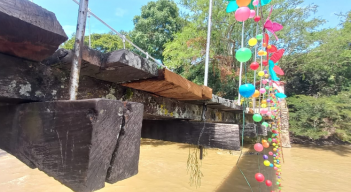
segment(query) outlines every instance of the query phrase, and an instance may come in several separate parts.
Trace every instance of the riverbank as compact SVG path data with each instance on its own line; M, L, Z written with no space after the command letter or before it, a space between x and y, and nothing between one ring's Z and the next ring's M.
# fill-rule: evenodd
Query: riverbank
M298 136L291 133L290 134L290 140L291 144L311 145L324 146L324 145L328 146L337 145L350 145L351 147L351 143L342 141L339 139L333 136L331 136L327 138L323 138L315 140L312 139L306 136Z

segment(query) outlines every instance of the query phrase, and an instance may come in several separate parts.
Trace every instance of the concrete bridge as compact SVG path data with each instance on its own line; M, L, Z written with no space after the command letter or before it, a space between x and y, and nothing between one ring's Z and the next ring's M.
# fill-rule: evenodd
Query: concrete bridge
M104 53L84 47L81 51L82 63L77 101L69 101L68 87L70 75L70 68L74 55L72 50L58 49L60 44L68 39L54 14L28 1L15 0L11 1L0 0L0 22L2 26L0 33L0 148L15 156L29 167L39 169L75 191L93 191L104 187L105 182L114 183L137 174L140 149L140 138L143 137L232 150L240 150L239 126L243 111L236 101L225 99L212 94L212 88L195 84L147 59L127 50L119 50L109 53ZM248 123L246 136L256 136L256 126L260 133L264 135L267 130L262 126ZM199 135L204 126L204 133L199 141Z

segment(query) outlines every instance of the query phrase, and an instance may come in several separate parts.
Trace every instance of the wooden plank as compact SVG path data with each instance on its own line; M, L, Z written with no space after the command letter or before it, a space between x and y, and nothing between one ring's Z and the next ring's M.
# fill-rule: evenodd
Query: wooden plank
M14 119L4 119L1 116L1 122L12 121L13 123L11 130L12 136L8 147L3 148L31 167L39 169L68 187L75 191L93 191L104 187L107 172L115 148L117 143L117 137L121 130L123 114L123 103L119 101L97 99L93 100L67 101L44 102L40 102L24 104L19 105ZM9 129L11 128L1 126L0 136L3 134L3 129Z
M202 85L202 99L208 99L208 100L212 99L212 89L206 86Z
M124 102L124 125L118 138L118 142L112 158L111 163L106 179L107 183L114 183L126 179L135 175L138 173L138 169L140 150L140 145L141 131L143 115L143 105L139 103L128 102Z
M0 102L13 103L19 103L35 101L69 100L68 93L69 74L66 68L59 68L6 55L0 53L0 87ZM142 103L144 104L144 119L187 119L201 121L202 108L203 102L198 104L188 103L174 99L156 96L156 95L122 86L117 84L96 79L88 76L81 76L78 94L78 99L104 98ZM239 119L238 115L231 111L224 111L221 109L208 108L206 112L207 122L237 123Z
M82 62L81 75L89 76L98 79L110 82L117 83L123 83L135 80L146 79L156 77L158 76L158 71L157 64L146 59L134 53L127 50L120 50L109 53L102 53L98 51L91 49L85 46L82 51ZM53 55L41 62L49 66L54 66L68 70L69 70L73 59L73 53L71 50L59 49Z
M203 97L203 87L196 84L166 69L162 69L162 71L159 71L159 77L156 79L151 79L122 84L124 86L153 93L164 97L171 98L179 100L204 100L208 99L210 90L204 90L205 97Z
M51 55L56 51L60 44L68 39L62 27L55 17L55 14L29 1L17 0L0 0L0 21L1 25L0 36L0 52L35 61L40 61Z
M176 142L192 144L197 145L199 140L199 136L202 129L204 127L204 131L200 140L200 145L208 147L232 150L240 150L239 130L239 126L235 124L204 123L202 122L180 121L173 120L167 121L162 121L144 120L142 128L142 138L148 138L169 141Z

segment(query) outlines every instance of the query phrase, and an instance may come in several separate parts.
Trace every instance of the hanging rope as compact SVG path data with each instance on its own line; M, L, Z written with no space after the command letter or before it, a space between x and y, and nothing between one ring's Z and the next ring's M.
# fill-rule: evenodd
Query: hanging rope
M253 192L252 188L250 184L245 175L241 169L238 165L240 159L241 159L243 147L244 138L245 124L245 111L244 109L243 111L243 126L242 135L241 148L241 152L239 157L236 163L236 165L246 181L251 190L251 192ZM245 102L243 102L243 108L245 109Z

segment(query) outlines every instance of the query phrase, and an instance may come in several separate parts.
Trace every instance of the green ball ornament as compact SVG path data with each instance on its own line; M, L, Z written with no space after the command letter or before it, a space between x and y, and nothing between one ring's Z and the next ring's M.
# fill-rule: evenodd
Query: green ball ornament
M269 86L265 86L265 89L268 90L271 88Z
M269 125L267 122L263 122L262 125L266 127L270 126Z
M272 139L270 138L268 138L268 142L271 143L272 141Z
M262 116L259 114L254 114L253 116L253 120L256 122L260 122L262 120Z
M240 48L240 49L236 51L236 56L235 54L236 59L240 62L246 62L250 60L252 56L252 53L250 49L246 48Z
M257 40L262 40L263 39L263 35L262 34L258 34L256 37Z

